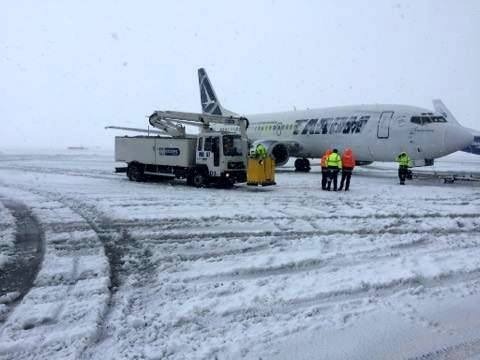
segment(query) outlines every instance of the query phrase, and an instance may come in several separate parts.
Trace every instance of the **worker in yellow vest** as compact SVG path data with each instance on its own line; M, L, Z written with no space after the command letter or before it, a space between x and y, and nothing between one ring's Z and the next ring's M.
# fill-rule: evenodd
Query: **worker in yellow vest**
M400 181L400 185L405 185L405 179L407 175L408 171L408 169L411 165L411 160L406 152L402 152L397 156L396 160L399 164L398 172L398 176Z
M327 160L327 164L329 176L327 187L327 190L330 191L331 189L331 184L333 180L333 191L337 191L337 180L338 174L340 170L342 167L342 161L337 149L333 149L332 153L328 156Z
M256 146L255 151L256 157L261 161L263 160L268 156L266 147L262 144L261 143Z

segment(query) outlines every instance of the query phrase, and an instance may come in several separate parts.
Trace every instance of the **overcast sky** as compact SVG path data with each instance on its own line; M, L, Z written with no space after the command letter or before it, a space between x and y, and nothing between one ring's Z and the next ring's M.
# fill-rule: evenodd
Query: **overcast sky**
M106 124L146 127L146 115L156 110L200 111L197 68L205 67L222 103L226 108L244 114L352 104L373 103L398 103L430 108L432 98L441 98L463 125L480 129L480 0L357 1L112 1L6 1L0 3L0 147L63 147L75 145L113 147L114 132L102 129Z

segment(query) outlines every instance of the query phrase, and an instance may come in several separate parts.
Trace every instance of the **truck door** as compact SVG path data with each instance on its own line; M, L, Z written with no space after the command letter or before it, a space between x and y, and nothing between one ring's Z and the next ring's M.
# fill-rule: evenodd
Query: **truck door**
M199 149L197 147L197 164L205 164L208 169L209 176L220 176L220 140L219 136L205 136L203 139L203 151L198 151ZM202 139L199 139L199 148L201 143Z
M386 112L382 112L379 119L377 129L377 137L381 139L385 139L389 138L389 132L391 120L393 116L394 112L388 111Z
M214 167L218 167L220 163L220 146L219 142L220 138L218 137L213 137L212 142L212 150L214 158Z

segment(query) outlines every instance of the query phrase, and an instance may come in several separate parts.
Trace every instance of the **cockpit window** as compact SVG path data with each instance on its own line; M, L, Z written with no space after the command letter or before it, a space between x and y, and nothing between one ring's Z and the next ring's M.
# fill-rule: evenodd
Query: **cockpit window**
M447 120L442 116L433 116L432 118L431 116L432 122L447 122Z
M443 123L448 121L442 116L413 116L410 121L415 124L422 125L432 123Z

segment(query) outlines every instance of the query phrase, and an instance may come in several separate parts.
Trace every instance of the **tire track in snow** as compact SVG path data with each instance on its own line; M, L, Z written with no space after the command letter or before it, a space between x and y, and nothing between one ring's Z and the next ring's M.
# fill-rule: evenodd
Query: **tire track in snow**
M98 323L99 331L95 338L93 343L99 343L109 336L111 330L108 324L108 320L111 315L114 308L115 294L122 282L121 276L124 263L123 258L127 253L133 241L126 229L113 228L109 226L111 220L92 205L81 202L76 199L71 199L61 194L24 187L14 186L24 191L28 191L53 201L57 201L65 206L85 220L98 237L103 245L108 259L110 271L110 296L109 296L106 310L101 318L102 322ZM52 223L52 229L65 231L65 227L60 223ZM143 268L148 268L148 260L142 259L141 261ZM81 223L73 223L73 229L77 229ZM130 304L133 308L133 299ZM146 272L153 275L152 271Z
M387 260L391 258L408 258L412 256L443 254L449 252L459 251L469 248L477 248L478 244L461 245L457 247L448 246L444 246L433 249L427 248L430 242L423 238L406 244L399 243L385 246L385 247L362 250L345 253L340 256L336 253L332 253L330 256L322 258L309 258L297 260L287 263L265 267L252 267L234 270L227 272L208 275L200 275L192 277L181 276L182 269L179 274L183 282L198 282L202 283L250 280L260 280L274 276L288 276L306 272L313 272L324 269L324 273L330 273L345 267L350 267L367 263L372 264L376 262ZM388 251L395 249L409 250L401 253L392 253Z
M0 199L5 207L8 208L15 219L16 232L15 233L15 256L14 260L6 264L0 273L0 298L4 297L4 304L9 305L8 313L1 313L0 323L5 321L15 305L19 303L25 295L32 287L41 265L45 250L44 238L44 233L39 223L27 206L19 202L8 199Z
M97 327L103 315L109 295L108 286L108 269L104 260L102 246L98 238L85 221L80 227L79 215L57 202L55 206L43 196L34 195L33 191L22 190L18 198L30 198L33 203L30 207L40 222L44 231L45 258L32 287L1 328L0 358L10 359L23 358L53 358L66 358L65 352L77 359L82 352L97 337ZM50 227L50 221L52 217L64 218L67 223L69 218L76 218L76 231L68 232L58 226ZM74 329L73 334L68 333L68 329Z
M111 290L115 290L120 285L120 278L119 273L122 266L122 258L125 254L125 246L129 241L128 234L123 228L113 227L110 226L111 220L93 206L82 202L77 199L67 197L59 193L21 186L15 186L4 184L7 187L17 188L24 191L28 191L35 194L60 203L71 210L82 218L89 225L99 238L104 246L110 267ZM82 223L74 223L68 224L52 222L50 225L53 229L65 231L78 229L82 227Z
M93 173L86 173L81 170L70 169L52 168L46 168L31 166L33 167L26 166L22 166L11 165L7 166L0 166L0 170L11 170L43 174L61 175L83 177L97 179L103 179L110 180L119 178L118 176L112 173L101 171L97 171L97 174Z
M318 230L296 231L276 231L240 232L223 232L185 233L152 233L144 236L145 238L152 239L169 243L183 243L192 241L192 239L198 240L239 238L264 237L269 237L289 239L317 236L348 235L357 235L361 236L376 235L394 235L417 234L449 235L462 234L469 234L476 235L480 233L480 227L471 230L459 228L457 229L452 228L448 229L440 227L433 227L429 229L411 229L405 230L400 228L372 230L368 228L360 228L356 230ZM140 234L137 238L142 238Z
M406 279L395 279L386 283L375 285L366 283L353 289L340 290L316 295L310 298L304 297L293 301L270 303L264 306L252 306L232 311L218 316L218 321L222 322L226 320L225 316L232 320L232 324L240 320L249 322L262 321L280 315L298 312L307 316L311 316L319 314L325 314L329 311L335 311L339 308L350 307L353 314L357 314L357 309L362 307L366 303L407 291L426 291L430 289L449 286L459 282L476 280L480 278L480 268L473 271L448 273L432 278L425 278L421 275ZM400 256L407 259L410 254L417 253L421 247L423 254L442 254L446 252L478 247L478 241L469 241L465 242L458 238L454 241L450 241L447 233L443 238L444 247L432 249L427 248L431 243L440 239L422 237L407 243L396 243L384 248L377 248L365 251L353 251L349 256L338 259L338 254L331 259L340 261L335 268L368 261ZM230 274L214 275L210 277L201 278L200 281L222 281L222 280L235 282L246 279L255 279L260 276L283 275L287 276L300 271L316 270L329 265L314 259L296 265L275 268L253 269L250 273ZM399 255L389 255L388 249L401 251ZM180 270L178 279L185 284L185 278L182 278ZM360 252L369 259L359 258ZM343 322L353 317L347 314Z
M473 357L477 358L480 354L480 338L446 347L433 351L414 357L408 359L410 360L447 360L468 359Z
M127 276L132 272L137 273L135 277L133 286L138 287L144 286L150 283L155 275L155 266L151 260L152 253L149 249L145 249L143 245L130 235L127 229L124 227L111 226L114 222L102 212L98 210L95 206L61 194L53 192L27 188L17 187L47 198L51 200L59 202L71 210L85 220L99 238L103 245L108 259L110 271L110 295L105 313L102 317L102 322L98 324L100 330L94 342L98 344L108 337L112 335L113 326L109 326L109 320L116 305L114 304L117 300L121 302L124 300L115 298L115 294L120 286L122 285L123 277ZM124 311L125 317L121 326L129 326L127 316L134 312L134 307L143 307L143 300L140 295L132 299L127 299L128 305ZM61 223L53 223L54 228L62 227ZM128 261L129 273L124 267ZM134 263L132 264L132 254ZM125 261L124 257L129 257Z
M332 307L337 307L342 303L348 303L355 302L361 304L363 300L374 299L384 299L410 289L414 294L420 285L422 288L422 292L465 282L477 281L480 277L480 269L468 272L459 271L455 273L446 274L438 278L419 278L415 277L408 279L399 279L393 280L387 283L376 285L363 284L355 288L345 290L331 291L314 295L310 297L298 298L294 300L283 302L271 303L265 306L252 306L225 312L222 316L230 316L237 318L244 313L248 313L248 317L257 317L262 318L269 315L286 314L297 311L301 312L309 309L313 307L320 307L326 311Z
M177 217L173 218L158 218L150 220L140 219L131 219L113 220L111 225L120 227L125 226L155 228L166 230L190 228L195 226L210 227L214 227L220 224L231 223L251 223L259 220L258 216L239 215L234 217L220 216L216 216L192 218ZM374 214L362 216L354 215L318 215L308 216L294 215L290 216L286 215L280 216L262 216L261 221L281 221L285 220L290 221L300 220L304 221L327 220L343 220L347 219L356 220L387 219L417 219L421 220L425 219L460 218L476 218L480 219L480 215L476 213L467 212L469 213L427 213L423 214L413 213L390 213ZM156 201L150 204L146 203L140 205L148 206L149 205L157 205Z

